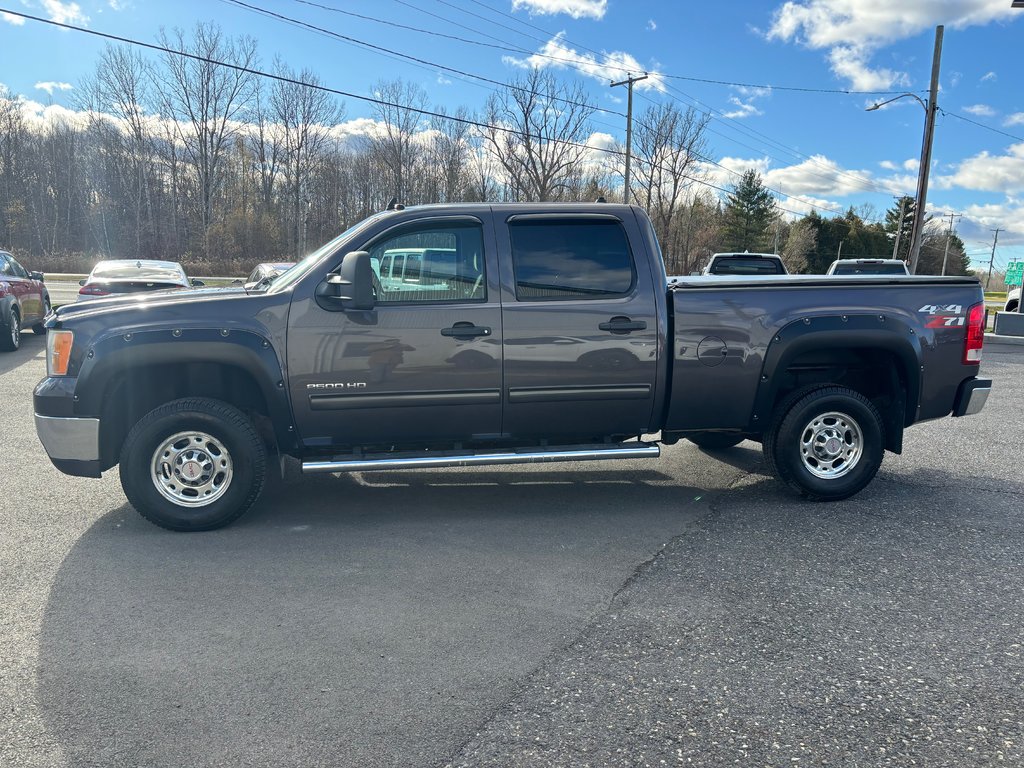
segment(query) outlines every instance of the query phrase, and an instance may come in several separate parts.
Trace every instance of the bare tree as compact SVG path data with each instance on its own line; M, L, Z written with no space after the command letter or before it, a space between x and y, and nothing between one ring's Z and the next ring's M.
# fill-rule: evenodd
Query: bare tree
M422 158L424 149L416 136L422 117L420 110L425 110L428 103L426 92L418 84L403 81L399 80L377 82L373 92L381 103L375 105L374 110L381 125L379 134L371 139L371 149L375 158L386 170L393 195L403 202L410 202L411 180L415 168Z
M468 182L468 163L471 151L469 142L470 130L468 110L460 107L455 114L456 120L436 116L432 121L432 139L428 153L428 160L432 169L435 182L431 201L450 202L461 199ZM444 109L439 109L440 113L444 116Z
M487 101L484 135L488 147L504 171L506 186L513 197L541 202L561 199L588 152L585 143L591 134L590 119L596 109L588 102L582 85L567 86L558 82L552 73L533 68L529 74L492 95Z
M221 180L221 163L244 119L253 94L253 76L248 70L256 63L256 42L252 38L226 39L218 26L211 24L196 24L191 41L177 28L170 37L162 29L158 39L161 45L199 58L190 58L170 53L164 55L164 71L157 84L164 112L176 121L177 137L182 143L185 155L195 175L196 202L202 230L204 255L209 255L208 233L214 217L214 204ZM222 66L220 61L238 68Z
M808 255L815 250L817 243L817 231L809 222L802 220L791 224L782 253L783 260L789 272L794 274L799 273L806 269L808 265Z
M26 130L24 118L19 102L12 96L5 86L0 85L0 221L4 244L8 247L13 247L17 240L18 231L24 227L25 204L21 182L23 176L20 166L23 159Z
M665 250L673 254L684 250L685 229L674 224L682 205L686 202L695 179L699 178L698 163L705 153L706 141L706 128L711 116L689 108L683 113L673 104L664 104L648 108L636 123L634 133L632 198L641 202L651 216L657 234Z
M282 133L284 155L283 160L284 174L289 196L290 227L292 251L296 257L302 256L306 248L306 225L311 202L304 192L313 166L329 142L331 127L343 118L343 109L336 104L330 94L313 86L319 85L319 78L307 68L298 75L279 60L275 64L275 73L288 80L275 80L271 94L272 113Z

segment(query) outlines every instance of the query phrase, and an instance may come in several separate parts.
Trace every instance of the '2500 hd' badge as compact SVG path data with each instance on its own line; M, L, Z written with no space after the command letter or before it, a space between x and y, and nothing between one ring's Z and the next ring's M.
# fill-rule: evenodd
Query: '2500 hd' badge
M311 383L306 385L308 390L343 390L360 389L368 387L366 382L339 382L337 383Z

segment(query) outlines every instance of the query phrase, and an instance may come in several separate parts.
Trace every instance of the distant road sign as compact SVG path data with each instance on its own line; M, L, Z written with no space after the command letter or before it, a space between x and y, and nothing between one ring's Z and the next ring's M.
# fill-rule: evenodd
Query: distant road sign
M1005 281L1006 285L1022 285L1022 277L1024 277L1024 261L1015 261L1017 262L1012 262L1007 266L1006 277Z

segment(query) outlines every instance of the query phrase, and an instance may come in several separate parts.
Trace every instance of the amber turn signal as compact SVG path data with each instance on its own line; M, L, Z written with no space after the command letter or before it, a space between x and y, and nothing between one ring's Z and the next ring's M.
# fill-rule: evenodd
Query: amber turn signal
M63 376L67 374L74 335L72 331L66 330L50 330L47 335L47 376Z

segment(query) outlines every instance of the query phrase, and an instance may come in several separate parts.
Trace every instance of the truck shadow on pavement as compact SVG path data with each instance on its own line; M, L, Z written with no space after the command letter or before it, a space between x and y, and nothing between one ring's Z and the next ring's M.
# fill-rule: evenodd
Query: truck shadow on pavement
M103 516L78 540L61 565L48 597L39 644L39 701L49 733L61 742L71 764L171 766L433 765L442 762L539 663L583 629L641 564L708 510L707 492L680 484L667 474L650 470L562 471L423 472L307 477L301 483L275 484L251 512L228 529L195 535L168 533L145 522L127 504Z

